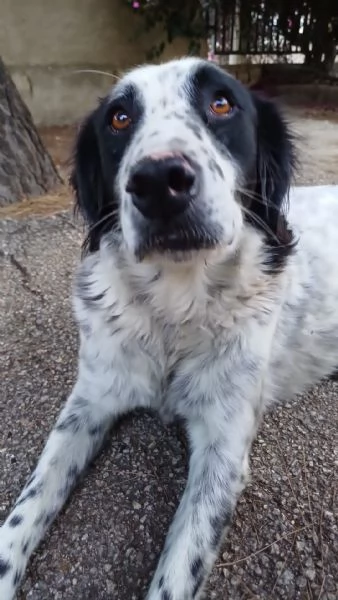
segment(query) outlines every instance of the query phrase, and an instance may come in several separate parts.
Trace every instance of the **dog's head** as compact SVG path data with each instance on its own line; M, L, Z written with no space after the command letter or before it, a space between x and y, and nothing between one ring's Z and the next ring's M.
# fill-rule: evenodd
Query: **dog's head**
M293 147L286 124L274 104L253 94L231 76L209 62L187 58L156 66L145 66L133 70L122 79L83 124L76 145L74 170L71 178L78 205L89 225L89 251L97 250L102 235L116 231L129 252L138 260L163 255L173 260L182 259L197 251L207 253L213 250L232 251L238 244L247 222L266 233L267 244L272 250L271 257L277 263L286 255L292 241L283 213L293 169Z

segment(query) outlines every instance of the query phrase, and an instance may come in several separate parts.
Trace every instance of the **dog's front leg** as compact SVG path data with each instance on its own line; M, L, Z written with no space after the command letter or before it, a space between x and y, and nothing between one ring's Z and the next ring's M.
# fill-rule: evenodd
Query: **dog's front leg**
M146 600L195 600L199 598L218 552L224 534L227 530L240 492L243 488L248 469L247 460L259 417L262 386L261 357L244 357L239 354L229 362L229 372L224 371L225 357L217 364L209 364L207 371L193 360L191 370L183 367L182 374L173 385L175 395L181 394L182 415L186 419L191 445L191 455L187 486L168 534L162 554Z
M104 339L100 345L95 345L95 341L81 344L78 380L51 433L38 463L17 501L14 508L0 529L0 600L12 600L22 577L30 555L65 502L79 475L99 449L106 433L116 418L137 406L147 406L152 392L156 391L149 381L149 361L139 353L131 352L132 348L115 346L113 339L107 347Z

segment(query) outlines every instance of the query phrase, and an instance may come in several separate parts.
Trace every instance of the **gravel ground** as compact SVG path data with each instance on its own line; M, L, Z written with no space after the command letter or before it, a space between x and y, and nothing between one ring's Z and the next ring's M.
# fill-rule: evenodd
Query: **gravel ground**
M284 406L265 418L252 454L252 481L239 502L231 531L212 574L207 599L298 599L335 600L338 596L338 545L335 497L335 454L337 447L338 383L328 381L315 388L307 395ZM142 600L167 530L185 484L187 468L186 444L183 432L177 427L165 428L151 415L139 414L123 421L105 449L80 484L31 561L19 600ZM2 291L1 314L2 373L0 455L0 521L4 518L34 465L58 413L74 381L76 370L77 335L71 313L69 289L81 242L81 232L66 212L41 218L4 219L0 222L1 250L0 286ZM298 180L315 183L338 182L338 125L324 121L304 120L293 114L299 132L309 136L304 146L311 154Z

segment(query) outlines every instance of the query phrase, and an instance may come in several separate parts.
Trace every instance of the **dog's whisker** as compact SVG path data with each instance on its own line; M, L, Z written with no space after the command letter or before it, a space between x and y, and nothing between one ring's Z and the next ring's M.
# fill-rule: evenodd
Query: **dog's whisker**
M95 74L107 76L111 78L119 81L121 78L115 74L106 71L95 69L77 69L79 70L74 70L73 69L72 74L84 74L88 73L89 74Z

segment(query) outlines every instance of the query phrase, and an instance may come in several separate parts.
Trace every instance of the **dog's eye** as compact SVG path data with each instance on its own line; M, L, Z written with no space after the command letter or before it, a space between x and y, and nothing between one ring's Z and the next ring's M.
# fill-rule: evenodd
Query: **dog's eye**
M111 124L114 130L118 131L125 130L129 127L132 121L131 117L123 110L117 110L113 115L112 117Z
M216 97L210 105L210 108L213 113L218 116L225 116L231 113L233 109L233 108L225 96L221 96Z

